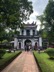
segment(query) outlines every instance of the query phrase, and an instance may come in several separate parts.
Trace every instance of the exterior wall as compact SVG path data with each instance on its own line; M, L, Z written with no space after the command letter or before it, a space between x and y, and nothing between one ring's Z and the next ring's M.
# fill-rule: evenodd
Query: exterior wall
M14 40L15 40L14 43L14 47L18 49L20 49L19 47L19 43L21 43L21 49L26 49L25 48L25 42L27 39L19 39L19 41L16 37ZM31 41L32 45L32 47L34 47L36 42L38 47L39 45L40 47L40 43L42 47L42 45L39 41L38 43L38 39L28 39L29 40Z
M27 39L22 39L20 43L21 43L21 49L25 49L25 42ZM37 45L38 45L38 42L37 39L29 39L31 42L32 43L32 47L34 47L35 43L37 42ZM19 45L19 42L18 42L18 45ZM19 47L19 46L18 46ZM19 48L18 48L19 49Z
M37 40L39 39L31 39L32 41L32 45L34 48L35 44L36 42L38 47L38 41Z
M19 43L21 43L21 49L24 49L25 47L24 47L25 46L25 42L27 39L24 39L22 38L22 39L18 39L17 43L15 42L15 44L17 44L17 47L19 49ZM32 38L32 39L30 39L28 38L28 40L30 40L32 42L32 46L34 46L36 42L37 43L37 47L39 45L38 39ZM35 37L37 35L37 31L36 28L35 29L34 28L32 28L33 25L29 29L29 25L28 28L29 30L30 30L30 35L32 36L33 35L33 29L35 30ZM26 29L23 30L23 36L26 36L27 34L26 34ZM22 30L20 30L20 35L22 35ZM35 26L34 26L35 27Z
M33 35L33 31L34 30L30 29L30 35ZM25 28L23 34L23 35L27 35ZM37 35L37 30L35 28L35 35ZM20 35L22 35L22 30L20 30Z
M26 49L25 48L25 42L27 39L17 39L16 37L14 40L14 48L20 49L19 47L19 43L21 43L21 49ZM39 41L37 40L39 39L33 39L35 38L31 39L28 39L29 40L31 41L32 45L33 48L35 45L35 43L37 43L37 47L42 47L42 38L40 36Z

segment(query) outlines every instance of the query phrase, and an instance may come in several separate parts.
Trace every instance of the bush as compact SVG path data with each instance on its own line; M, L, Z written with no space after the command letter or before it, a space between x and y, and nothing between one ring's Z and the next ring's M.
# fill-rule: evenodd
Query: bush
M47 48L45 52L51 57L49 58L54 58L54 48L48 48L48 50Z
M0 58L3 58L1 57L5 54L5 50L0 50Z

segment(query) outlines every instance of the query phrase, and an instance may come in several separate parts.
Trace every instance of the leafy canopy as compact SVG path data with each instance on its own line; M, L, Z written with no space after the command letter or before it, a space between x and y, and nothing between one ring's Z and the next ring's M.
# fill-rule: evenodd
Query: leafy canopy
M49 42L54 42L54 0L49 0L49 1L45 9L44 13L43 13L44 14L38 17L38 18L41 21L41 26L43 26L44 25L44 29L43 29L42 33L44 37L45 32L47 32L46 35L49 41ZM44 31L46 31L44 32Z
M28 19L30 15L33 11L32 2L31 2L27 0L0 0L0 40L3 35L5 29L9 29L10 28L16 31L16 29L20 27L20 28L23 27L23 21Z
M28 2L28 0L0 0L0 26L2 23L3 26L13 28L11 29L15 29L19 26L20 27L23 22L23 20L27 20L32 12L33 12L32 7L32 2Z

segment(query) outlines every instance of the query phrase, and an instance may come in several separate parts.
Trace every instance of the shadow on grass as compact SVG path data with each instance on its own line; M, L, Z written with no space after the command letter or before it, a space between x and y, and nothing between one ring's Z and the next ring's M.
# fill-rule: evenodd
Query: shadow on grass
M54 58L48 58L49 60L53 60L54 62Z
M2 59L4 58L0 58L0 60Z

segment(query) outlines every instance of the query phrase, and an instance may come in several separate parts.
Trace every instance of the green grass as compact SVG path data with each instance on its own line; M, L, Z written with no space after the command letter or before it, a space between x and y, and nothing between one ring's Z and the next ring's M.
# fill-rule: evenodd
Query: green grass
M0 68L2 68L4 64L4 67L6 63L7 63L17 55L22 51L17 51L14 53L15 52L11 53L5 53L1 59L0 60Z
M43 52L42 52L39 54L38 52L34 51L34 55L37 60L39 65L41 69L41 72L54 72L54 60L51 60L48 54Z

